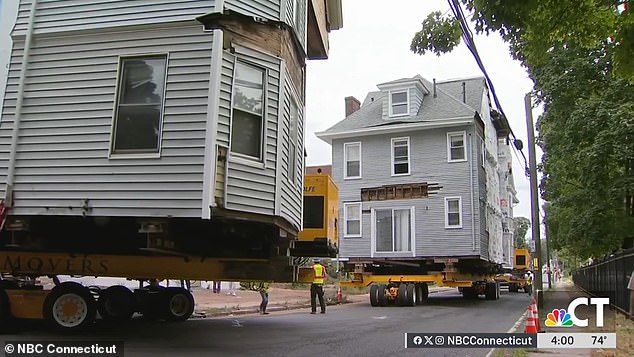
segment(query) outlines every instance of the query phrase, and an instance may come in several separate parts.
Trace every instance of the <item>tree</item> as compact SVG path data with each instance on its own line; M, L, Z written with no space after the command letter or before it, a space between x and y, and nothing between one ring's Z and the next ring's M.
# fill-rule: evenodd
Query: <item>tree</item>
M528 248L525 237L527 232L531 225L530 219L523 217L514 217L513 220L514 231L515 243L515 248Z
M562 0L556 1L534 0L511 1L489 0L447 0L454 9L458 9L460 1L470 13L477 33L497 32L509 45L512 56L521 61L529 69L547 62L552 49L568 43L573 42L587 49L594 48L609 38L616 46L611 56L614 62L615 74L634 82L634 16L631 5L634 0ZM429 50L437 54L449 52L459 44L462 31L458 19L452 15L444 16L437 12L429 15L422 24L422 29L414 35L411 45L411 51L422 55Z
M583 258L605 254L621 247L624 238L634 230L634 85L609 75L613 66L612 55L616 45L605 42L600 46L589 50L581 45L571 43L550 50L550 59L532 71L539 100L544 104L545 111L538 121L539 136L538 141L544 152L540 169L544 173L540 187L545 200L550 201L545 211L548 222L548 235L553 249L558 250L566 248L567 252Z

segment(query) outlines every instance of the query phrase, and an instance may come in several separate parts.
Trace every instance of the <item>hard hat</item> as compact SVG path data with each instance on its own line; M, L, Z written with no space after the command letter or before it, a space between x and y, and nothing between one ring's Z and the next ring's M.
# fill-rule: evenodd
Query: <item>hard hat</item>
M316 263L320 263L320 259L314 259L313 262Z

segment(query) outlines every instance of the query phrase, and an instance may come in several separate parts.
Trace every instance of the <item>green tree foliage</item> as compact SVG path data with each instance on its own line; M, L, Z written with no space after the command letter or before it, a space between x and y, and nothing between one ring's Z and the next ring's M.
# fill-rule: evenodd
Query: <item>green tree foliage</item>
M514 231L515 243L515 248L527 248L527 245L525 237L528 230L531 226L531 223L529 219L524 217L514 217L513 220Z
M544 64L548 59L550 50L570 42L574 42L587 49L593 48L610 38L617 45L611 55L618 75L634 82L634 15L633 0L455 0L461 2L470 14L477 33L498 32L509 45L512 56L520 60L529 68ZM443 17L437 12L429 15L422 24L422 29L415 34L411 46L413 52L420 54L430 51L437 54L449 52L459 44L461 31L456 18L451 14ZM628 11L623 12L624 3L628 4Z
M542 196L550 203L545 209L551 247L557 250L565 248L567 252L582 258L602 255L620 247L624 238L634 230L634 212L632 195L634 188L634 86L610 75L613 65L612 55L616 46L605 43L589 51L584 45L570 44L551 49L548 60L530 72L536 84L539 99L544 105L545 112L538 121L539 138L538 143L544 151L541 168L543 175L541 186Z

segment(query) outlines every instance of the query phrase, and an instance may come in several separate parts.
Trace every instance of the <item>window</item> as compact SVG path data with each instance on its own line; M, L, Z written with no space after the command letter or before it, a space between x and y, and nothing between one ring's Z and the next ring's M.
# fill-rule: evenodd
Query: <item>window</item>
M303 201L303 225L304 229L320 229L324 228L324 196L304 196Z
M376 248L376 252L411 252L411 242L412 230L411 226L412 220L412 208L405 209L376 209L374 212L374 223Z
M165 85L167 55L154 56L120 58L120 76L118 81L117 105L114 123L112 146L112 153L159 153L162 125L162 110Z
M344 143L344 178L348 179L353 178L361 178L361 142L355 143Z
M462 217L461 210L462 212L461 197L445 197L445 228L462 228Z
M448 162L459 161L466 161L466 155L465 148L466 136L465 132L459 132L455 133L447 133L448 143Z
M395 138L391 140L392 148L392 175L405 175L410 174L409 165L409 137L404 138Z
M344 237L361 237L361 203L351 203L349 204L344 204L344 223L345 221L344 230Z
M297 157L297 143L298 137L297 133L298 129L298 123L300 119L300 114L299 109L297 105L294 101L291 101L291 111L289 119L289 131L287 139L288 151L288 156L287 177L290 182L294 184L296 179Z
M408 91L402 91L398 92L390 92L390 116L400 116L407 115L409 111L408 109L409 105L408 106L409 98Z
M234 78L231 132L231 152L245 155L252 158L261 159L262 153L264 86L264 79L265 71L257 67L241 62L236 62Z

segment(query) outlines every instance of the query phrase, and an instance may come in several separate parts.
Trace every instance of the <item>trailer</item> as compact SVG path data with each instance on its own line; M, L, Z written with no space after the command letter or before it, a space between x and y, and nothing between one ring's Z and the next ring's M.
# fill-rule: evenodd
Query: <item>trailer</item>
M496 276L495 280L499 282L502 286L507 286L510 293L511 292L518 292L522 290L527 293L531 292L530 276L526 275L530 272L530 252L526 249L515 249L514 260L514 266L512 270Z

